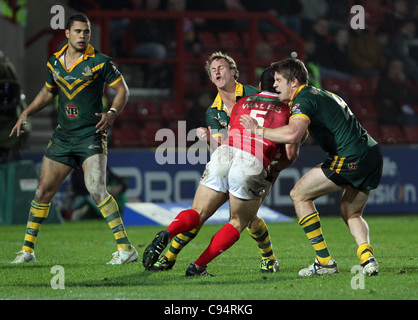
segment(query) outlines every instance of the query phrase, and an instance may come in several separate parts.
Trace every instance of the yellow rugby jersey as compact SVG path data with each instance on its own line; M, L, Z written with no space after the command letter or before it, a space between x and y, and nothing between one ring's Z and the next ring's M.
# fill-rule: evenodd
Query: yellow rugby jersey
M114 64L111 58L97 51L89 44L83 56L68 70L65 67L63 57L68 46L68 44L50 58L47 64L47 77L46 86L53 88L58 88L58 126L54 130L68 136L83 136L92 134L96 132L97 128L94 128L101 118L94 114L103 112L102 100L105 83L107 83L111 86L121 80L122 76Z

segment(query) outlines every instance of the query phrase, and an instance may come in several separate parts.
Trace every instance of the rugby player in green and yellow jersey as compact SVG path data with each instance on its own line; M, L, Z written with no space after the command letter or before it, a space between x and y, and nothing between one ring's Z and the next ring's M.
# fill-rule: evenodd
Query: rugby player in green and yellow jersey
M47 147L42 164L39 183L32 201L23 246L13 263L35 262L34 246L41 226L48 216L51 200L64 180L74 168L83 168L86 187L112 231L117 244L117 250L108 264L122 264L137 261L138 253L129 242L116 201L106 190L107 138L106 131L113 123L128 101L129 91L124 79L110 58L94 49L90 44L91 29L89 19L83 14L79 13L68 18L65 31L68 43L50 58L47 64L48 74L46 84L25 111L21 115L9 135L24 133L22 129L28 118L51 103L58 94L58 124ZM104 87L106 83L115 91L116 95L108 112L103 112L102 100Z
M207 128L197 128L197 136L202 140L207 141L211 151L214 151L228 136L228 130L230 118L230 114L235 103L243 97L259 93L259 90L252 86L248 85L244 85L238 82L239 72L236 63L233 58L226 54L221 52L214 52L206 62L205 69L210 79L217 87L218 93L212 105L207 109L206 116L206 122ZM259 248L262 257L260 271L264 273L273 273L279 271L279 263L275 257L267 225L264 220L256 215L249 225L247 229ZM177 235L173 240L170 247L168 249L151 268L151 270L160 271L171 269L174 265L178 255L183 248L191 241L195 238L202 226L201 224L198 227L188 232ZM271 167L269 176L267 179L270 185L270 189L265 193L263 201L268 194L272 186L280 171L291 164L295 159L287 161L275 161L276 165Z
M251 132L278 143L298 143L301 138L307 130L329 157L321 164L312 169L298 181L290 193L300 223L316 253L316 258L313 264L304 269L300 270L299 275L304 276L331 274L338 272L338 265L330 255L323 236L318 212L313 201L322 196L339 191L343 189L343 194L340 205L341 214L357 244L357 254L360 260L363 275L377 275L379 270L370 241L368 226L362 215L371 190L377 188L381 178L383 163L381 149L377 142L364 130L342 98L330 92L308 85L308 73L303 62L297 59L288 59L271 64L275 71L275 87L281 101L288 101L291 105L291 113L288 125L278 128L264 128L258 125L256 120L245 116L241 116L241 124Z

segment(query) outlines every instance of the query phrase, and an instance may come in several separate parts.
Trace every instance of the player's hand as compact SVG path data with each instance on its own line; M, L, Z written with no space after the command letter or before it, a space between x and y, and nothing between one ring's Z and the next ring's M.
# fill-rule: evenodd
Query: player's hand
M18 138L21 134L25 133L24 129L23 131L21 127L27 123L27 117L25 112L22 112L22 113L17 121L15 125L12 129L9 135L10 138L15 132Z
M114 121L115 121L116 117L113 113L109 112L107 113L95 113L96 116L101 117L100 121L99 121L95 127L98 128L96 132L97 133L106 131L108 128L112 126Z
M255 134L255 132L258 126L258 124L257 120L253 118L248 115L245 114L240 117L240 124L249 132Z
M201 140L207 142L208 140L209 134L209 130L207 128L203 127L200 127L196 129L196 134L199 140Z

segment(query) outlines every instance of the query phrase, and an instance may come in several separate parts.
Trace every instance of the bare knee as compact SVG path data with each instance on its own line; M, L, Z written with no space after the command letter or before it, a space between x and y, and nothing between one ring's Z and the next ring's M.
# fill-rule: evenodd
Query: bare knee
M39 185L36 190L35 193L34 200L39 203L47 203L51 202L53 195L54 197L55 192L54 190L47 188L42 187L44 186Z
M296 203L301 201L301 198L300 193L297 187L295 185L295 188L294 186L290 192L290 197L293 203Z

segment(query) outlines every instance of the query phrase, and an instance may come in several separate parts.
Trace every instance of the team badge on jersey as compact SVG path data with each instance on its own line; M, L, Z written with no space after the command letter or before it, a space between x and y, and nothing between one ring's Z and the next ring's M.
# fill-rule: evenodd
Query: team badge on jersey
M309 91L311 91L311 93L315 94L319 94L319 90L318 92L317 88L313 88Z
M53 69L52 74L54 81L57 81L60 73L58 69L54 68L56 69Z
M351 170L356 170L357 168L357 163L355 162L351 162L353 163L348 163L348 169Z
M73 104L67 104L65 107L65 111L67 116L71 119L74 119L78 117L79 111L77 107Z
M83 78L86 80L92 79L93 77L93 73L92 69L88 66L87 65L84 69L84 72L82 72Z

